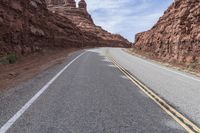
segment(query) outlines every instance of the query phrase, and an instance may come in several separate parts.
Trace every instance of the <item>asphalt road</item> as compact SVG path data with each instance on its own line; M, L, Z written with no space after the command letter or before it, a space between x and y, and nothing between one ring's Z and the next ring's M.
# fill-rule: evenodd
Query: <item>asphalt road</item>
M45 71L29 81L7 91L0 93L0 133L7 131L9 133L182 133L186 132L178 123L169 116L155 103L149 98L134 84L123 75L105 56L106 49L96 49L92 50L88 50L84 53L80 51L73 54L67 58L65 63L53 67ZM118 49L107 49L110 51Z
M174 69L163 66L154 62L131 55L121 49L110 49L108 48L104 50L107 51L113 58L125 68L128 70L140 80L153 90L161 97L167 101L179 111L187 117L194 122L200 127L200 78L197 77L190 74L178 71Z

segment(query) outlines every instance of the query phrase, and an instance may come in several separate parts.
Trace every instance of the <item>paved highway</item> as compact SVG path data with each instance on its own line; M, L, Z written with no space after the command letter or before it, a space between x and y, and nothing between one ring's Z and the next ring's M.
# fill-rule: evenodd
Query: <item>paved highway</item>
M8 132L9 133L145 133L183 133L187 131L164 111L122 73L105 55L109 54L128 69L135 74L142 73L138 77L151 84L152 89L156 89L156 92L165 98L170 92L172 88L162 93L161 89L163 85L170 86L170 81L166 81L165 85L159 76L163 76L156 71L162 68L152 67L150 67L147 72L145 65L153 65L144 61L140 62L141 59L131 56L119 49L102 48L76 52L66 59L65 63L53 67L43 72L32 79L16 87L0 93L0 133ZM172 96L168 96L166 99L178 106L181 98L181 92L174 100L178 101L170 101ZM180 79L176 79L183 82L183 86L187 83L181 78L189 78L179 75ZM157 84L153 81L157 79L160 83L157 87L153 87ZM173 88L173 94L174 93L178 93L179 88ZM162 71L166 71L167 75L173 72L162 69ZM193 97L190 102L194 102ZM154 70L156 73L150 73ZM184 101L188 102L190 99Z
M109 54L111 54L111 56L115 58L115 60L128 70L140 80L153 90L159 95L167 101L173 106L177 109L183 114L196 123L200 126L200 78L194 76L190 74L182 72L169 68L160 65L155 63L129 54L125 52L121 49L106 49Z

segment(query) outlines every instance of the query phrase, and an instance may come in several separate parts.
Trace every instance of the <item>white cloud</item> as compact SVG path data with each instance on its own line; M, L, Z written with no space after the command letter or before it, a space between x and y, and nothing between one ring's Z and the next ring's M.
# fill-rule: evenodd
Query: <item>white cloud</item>
M122 35L131 41L133 41L136 33L141 32L147 30L152 27L167 8L169 5L174 0L166 0L162 1L158 0L86 0L88 4L88 10L92 16L94 21L96 24L101 26L105 29L113 33L118 33ZM80 0L75 0L78 1Z

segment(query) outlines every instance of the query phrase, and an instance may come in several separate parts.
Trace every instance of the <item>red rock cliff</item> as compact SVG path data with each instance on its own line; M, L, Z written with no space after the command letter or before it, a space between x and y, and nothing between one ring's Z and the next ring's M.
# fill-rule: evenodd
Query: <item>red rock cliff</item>
M47 0L47 3L51 3L48 5L48 9L53 12L70 19L73 23L79 27L84 34L89 36L88 40L93 40L93 42L97 41L97 43L93 45L99 46L103 46L130 47L130 44L128 40L119 35L115 35L108 32L103 29L99 26L96 26L93 21L90 14L88 13L87 8L87 4L85 0L80 0L78 4L78 7L70 6L65 6L68 5L73 5L72 3L76 2L73 0L62 0L65 2L60 2L65 4L59 4L51 1L56 1L54 0Z
M80 47L85 39L83 33L68 19L61 16L57 16L48 11L45 0L1 0L0 3L0 56L2 56L9 53L26 54L39 50L45 47Z
M189 63L196 62L200 63L200 1L198 0L175 0L175 1L168 9L151 30L141 33L137 34L136 37L135 44L134 48L147 52L152 53L153 55L169 62L176 61L183 63Z

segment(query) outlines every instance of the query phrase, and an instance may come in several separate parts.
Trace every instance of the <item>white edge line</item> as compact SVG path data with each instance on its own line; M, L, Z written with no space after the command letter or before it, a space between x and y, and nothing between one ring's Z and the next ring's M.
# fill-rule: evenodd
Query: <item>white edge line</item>
M85 52L83 53L78 56L68 64L59 72L45 85L25 104L18 112L3 125L0 129L0 133L6 133L9 128L17 121L30 106L43 94L45 90L47 90L50 85L66 70L71 64L84 54L87 52Z
M184 73L175 69L171 68L166 68L168 67L158 65L153 63L154 62L148 62L150 61L146 62L157 67L164 70L171 72L184 77L194 80L200 82L200 79L197 78L192 76L193 75L190 76L186 73Z
M145 60L144 58L133 55L135 57L143 61L144 62L154 66L161 69L174 73L178 75L183 76L187 78L189 78L196 81L200 82L200 78L199 80L198 77L194 77L193 75L189 76L191 75L188 75L188 73L182 72L177 70L173 68L169 68L165 66L161 66L160 64L152 62L151 60Z

